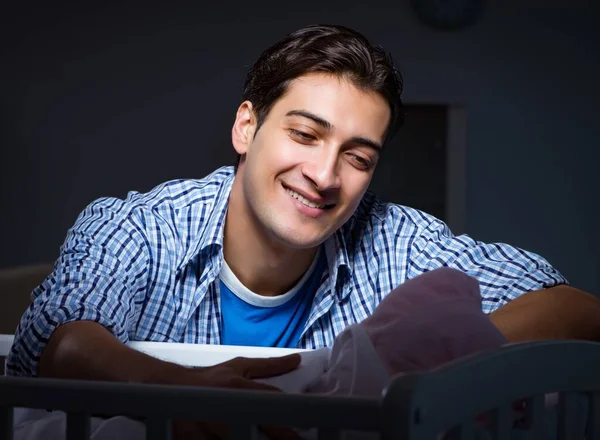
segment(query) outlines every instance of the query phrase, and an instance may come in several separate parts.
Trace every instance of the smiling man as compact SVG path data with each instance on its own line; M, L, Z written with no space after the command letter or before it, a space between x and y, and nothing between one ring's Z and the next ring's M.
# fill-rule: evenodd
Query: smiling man
M270 345L296 347L301 340L306 322L310 318L316 291L330 288L324 270L333 262L321 245L345 224L355 212L369 185L391 118L390 106L381 95L367 89L357 88L350 76L339 75L328 72L310 72L292 79L283 95L272 106L261 125L251 99L244 101L238 110L232 133L233 144L241 159L230 193L224 236L225 275L220 293L222 304L222 342L235 345ZM324 345L324 335L306 331L303 346L314 347ZM332 329L326 337L330 343L341 328ZM330 246L330 257L337 253L335 246Z
M126 347L123 343L134 340L311 348L331 346L336 336L348 325L366 319L387 294L403 282L442 266L457 268L479 280L484 310L510 341L547 338L598 339L600 316L597 301L590 295L570 287L564 277L542 257L506 244L485 244L464 236L454 236L440 220L417 210L380 201L367 190L385 144L402 125L402 81L385 52L354 31L340 26L311 26L292 33L263 53L249 72L232 131L232 143L239 156L238 167L223 167L203 179L166 182L146 194L131 192L125 200L106 198L95 201L84 210L67 236L52 274L33 292L34 300L20 322L7 365L8 374L259 388L268 388L249 379L280 374L298 366L298 356L266 360L239 359L210 369L189 369L154 359Z

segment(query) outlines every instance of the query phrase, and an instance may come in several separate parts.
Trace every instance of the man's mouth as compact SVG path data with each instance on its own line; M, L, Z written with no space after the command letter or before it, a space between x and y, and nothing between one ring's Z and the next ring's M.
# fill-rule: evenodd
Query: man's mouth
M328 205L316 203L309 200L304 197L298 193L288 188L285 188L287 193L291 196L299 201L306 206L311 208L322 209L326 209L332 206L333 205Z

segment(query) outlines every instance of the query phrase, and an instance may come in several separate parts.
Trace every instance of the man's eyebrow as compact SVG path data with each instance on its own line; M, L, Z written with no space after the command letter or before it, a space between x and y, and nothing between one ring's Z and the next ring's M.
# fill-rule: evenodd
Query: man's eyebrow
M328 131L330 131L333 127L331 123L320 117L312 113L305 110L292 110L287 112L285 116L287 117L292 116L299 116L304 117L310 119Z
M308 111L300 109L292 110L286 113L286 117L294 116L298 116L303 117L310 119L328 131L330 131L333 129L333 125L329 122L322 118ZM349 143L357 144L369 147L379 151L382 149L382 145L376 141L363 137L354 137L349 140Z
M382 150L382 145L379 143L367 138L361 137L352 137L349 142L352 143L361 145L369 147L378 151Z

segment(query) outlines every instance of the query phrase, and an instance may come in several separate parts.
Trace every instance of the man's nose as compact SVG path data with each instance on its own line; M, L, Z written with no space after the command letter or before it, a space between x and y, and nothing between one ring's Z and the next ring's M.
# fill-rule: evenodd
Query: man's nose
M321 191L336 189L340 187L340 177L339 172L338 155L336 151L332 151L325 148L321 148L318 154L314 154L309 161L305 162L303 169L303 175L313 182L316 188Z

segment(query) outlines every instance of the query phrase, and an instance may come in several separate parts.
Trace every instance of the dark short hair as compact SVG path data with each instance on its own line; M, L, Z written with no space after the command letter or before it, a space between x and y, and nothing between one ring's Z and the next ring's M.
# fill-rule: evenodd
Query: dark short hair
M250 101L257 118L257 131L261 127L274 104L286 91L290 83L295 79L305 74L319 72L331 74L346 78L361 89L381 94L389 104L391 112L391 119L385 135L384 143L394 136L404 121L404 113L401 97L403 86L402 76L395 67L390 55L386 53L382 47L371 44L367 38L355 30L340 25L310 25L289 34L262 53L247 74L243 89L242 101ZM240 160L238 155L236 170Z

